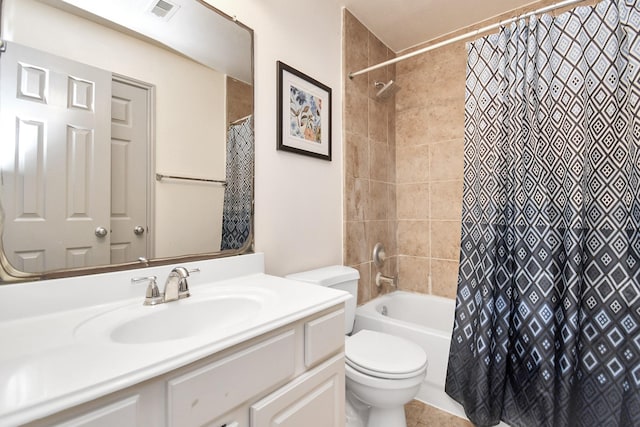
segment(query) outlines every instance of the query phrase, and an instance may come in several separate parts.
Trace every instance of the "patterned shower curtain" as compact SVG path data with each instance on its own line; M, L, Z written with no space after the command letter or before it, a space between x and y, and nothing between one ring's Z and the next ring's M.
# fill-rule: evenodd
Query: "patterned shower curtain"
M455 318L445 391L463 405L469 418L478 425L494 425L501 419L514 426L640 426L640 14L638 1L606 0L592 7L581 7L553 18L547 15L519 22L469 45L466 92L464 196L461 253Z
M221 250L241 248L247 241L250 233L253 190L254 150L254 142L252 116L238 123L231 125L228 131L226 161L226 182L224 199Z

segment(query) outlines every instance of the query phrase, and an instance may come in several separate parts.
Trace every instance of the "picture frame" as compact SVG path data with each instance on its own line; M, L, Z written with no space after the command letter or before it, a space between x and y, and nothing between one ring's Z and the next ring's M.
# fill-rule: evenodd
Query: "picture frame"
M332 154L331 131L331 99L332 93L331 88L280 61L277 61L277 81L278 93L277 100L278 122L277 149L296 153L331 161Z

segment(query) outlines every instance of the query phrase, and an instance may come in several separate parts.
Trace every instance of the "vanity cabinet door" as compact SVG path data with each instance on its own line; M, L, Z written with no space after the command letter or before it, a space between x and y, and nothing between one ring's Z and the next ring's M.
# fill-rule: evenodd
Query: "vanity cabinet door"
M250 411L250 427L345 427L345 402L344 355L341 353L328 360L313 370L309 371L275 392L251 406Z
M344 309L340 309L305 323L304 360L307 369L312 367L330 356L343 350L345 340L344 329L344 319L345 313Z
M296 335L294 330L289 330L201 368L172 379L167 382L168 399L167 403L169 427L180 427L201 426L207 424L252 398L283 383L294 375Z

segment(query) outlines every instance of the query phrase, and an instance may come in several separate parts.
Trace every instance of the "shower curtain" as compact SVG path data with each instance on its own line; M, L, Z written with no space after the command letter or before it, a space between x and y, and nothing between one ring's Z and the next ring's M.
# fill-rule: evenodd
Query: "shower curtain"
M477 425L494 425L501 419L514 426L640 426L640 416L640 13L638 1L606 0L596 5L578 8L555 17L546 15L517 22L469 45L466 90L463 218L457 300L445 391L463 405L469 418Z
M254 158L253 156L254 144L252 117L250 116L244 120L229 127L227 138L226 167L226 183L224 197L221 250L234 249L240 249L247 241L250 233L252 207Z

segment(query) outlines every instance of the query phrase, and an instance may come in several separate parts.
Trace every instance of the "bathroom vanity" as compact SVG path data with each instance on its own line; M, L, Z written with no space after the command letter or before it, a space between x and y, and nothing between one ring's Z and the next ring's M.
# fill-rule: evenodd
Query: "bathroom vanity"
M344 303L350 297L344 292L270 276L263 273L263 255L253 254L184 264L188 268L199 268L200 272L189 277L191 297L154 306L143 306L146 284L131 284L132 276L158 276L160 287L173 265L0 287L0 425L119 426L301 426L344 426Z

